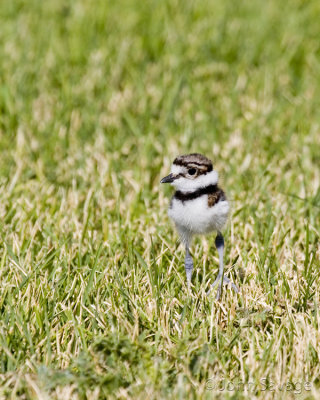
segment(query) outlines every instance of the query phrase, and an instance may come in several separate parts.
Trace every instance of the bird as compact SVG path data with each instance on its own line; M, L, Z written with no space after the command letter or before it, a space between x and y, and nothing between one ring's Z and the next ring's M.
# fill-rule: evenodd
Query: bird
M190 154L180 155L175 158L171 167L170 174L161 179L160 183L169 183L177 189L171 199L168 214L173 221L180 236L181 241L185 247L185 269L188 288L190 288L193 268L194 264L190 251L190 247L193 236L198 235L208 234L212 232L217 232L215 242L219 257L219 270L218 275L208 292L213 288L217 287L216 299L219 300L222 292L222 284L231 284L232 289L238 294L239 288L224 275L224 262L223 258L224 248L224 238L222 231L227 222L230 209L229 203L224 192L218 185L218 172L213 169L212 161L204 155L197 153Z

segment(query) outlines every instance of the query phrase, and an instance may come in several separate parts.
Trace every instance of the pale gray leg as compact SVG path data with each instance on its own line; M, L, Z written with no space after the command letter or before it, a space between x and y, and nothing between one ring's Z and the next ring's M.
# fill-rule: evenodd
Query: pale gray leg
M216 293L216 298L218 301L220 297L222 292L222 283L227 284L231 283L232 289L238 294L239 290L235 284L231 282L228 278L223 275L224 269L223 255L224 247L224 240L223 236L219 231L215 240L215 244L218 251L219 259L219 272L217 277L211 287L213 288L218 285L217 294Z
M186 245L185 265L185 269L186 273L188 287L190 287L192 274L193 266L193 260L190 254L188 245Z

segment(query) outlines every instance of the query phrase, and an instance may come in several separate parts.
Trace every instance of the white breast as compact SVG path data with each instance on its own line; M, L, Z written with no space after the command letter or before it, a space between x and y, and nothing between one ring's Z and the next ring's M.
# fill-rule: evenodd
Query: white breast
M208 207L208 195L204 195L192 200L188 200L183 202L174 198L172 200L171 206L168 211L169 216L175 223L178 229L181 234L204 234L213 231L220 231L227 221L229 209L229 204L227 200L221 201L216 204L212 207Z

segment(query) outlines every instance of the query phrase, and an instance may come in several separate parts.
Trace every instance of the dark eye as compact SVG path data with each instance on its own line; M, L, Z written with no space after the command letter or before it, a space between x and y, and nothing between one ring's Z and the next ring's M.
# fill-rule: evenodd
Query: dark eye
M194 175L196 173L196 169L194 168L192 168L188 170L188 174L190 175Z

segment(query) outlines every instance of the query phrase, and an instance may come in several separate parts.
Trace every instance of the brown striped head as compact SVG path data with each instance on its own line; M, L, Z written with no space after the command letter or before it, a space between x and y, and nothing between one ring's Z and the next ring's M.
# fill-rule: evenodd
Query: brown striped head
M173 165L185 167L187 169L191 169L193 173L191 174L194 178L199 175L201 174L205 174L212 171L213 168L212 163L208 158L201 154L197 153L194 153L190 154L177 156L173 162Z
M203 155L196 153L177 156L173 162L170 174L161 180L161 183L170 183L176 187L179 191L191 191L217 183L218 177L217 172L213 171L212 161Z

